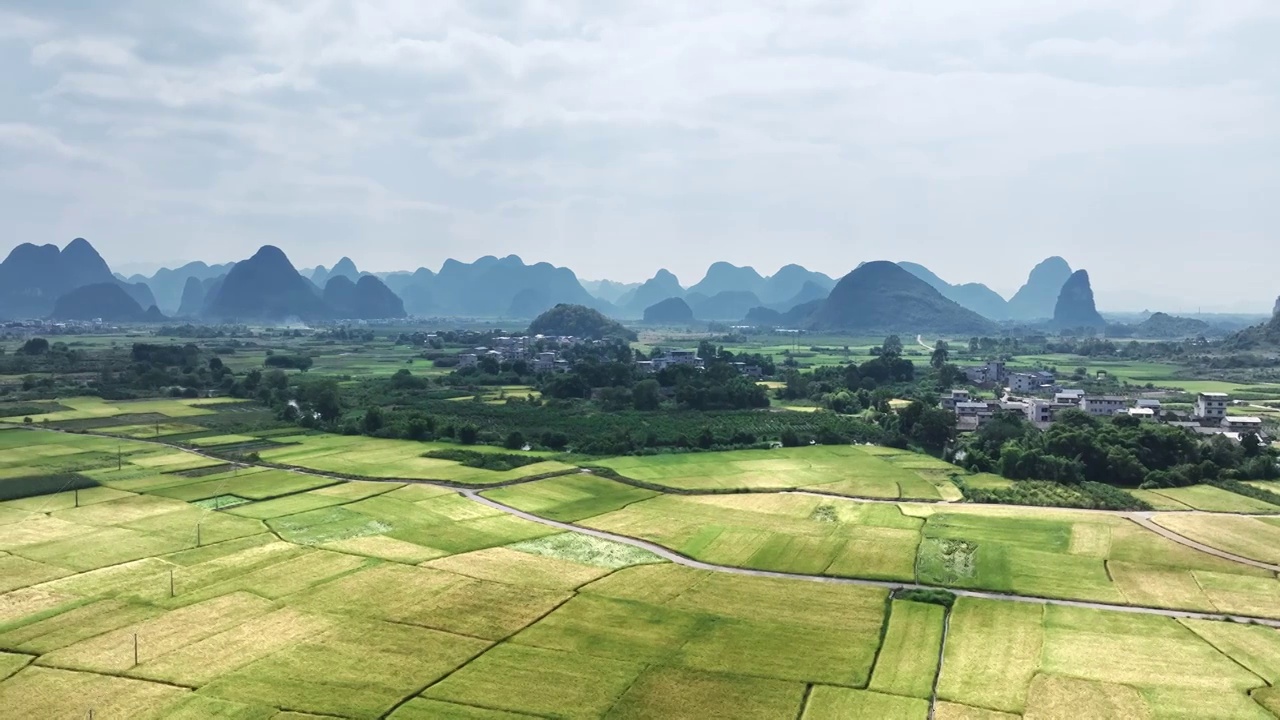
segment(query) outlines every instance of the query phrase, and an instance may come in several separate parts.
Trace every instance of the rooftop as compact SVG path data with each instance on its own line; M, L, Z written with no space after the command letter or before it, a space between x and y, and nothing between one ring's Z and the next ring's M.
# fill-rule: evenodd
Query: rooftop
M1225 399L1229 397L1228 393L1216 392L1200 392L1199 395L1206 398Z

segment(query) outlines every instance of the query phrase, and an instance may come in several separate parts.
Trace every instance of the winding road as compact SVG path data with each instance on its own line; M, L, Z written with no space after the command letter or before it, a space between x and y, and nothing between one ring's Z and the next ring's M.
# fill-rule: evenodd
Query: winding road
M753 577L881 588L889 590L944 590L963 597L1151 615L1180 619L1222 620L1263 625L1280 629L1280 620L1251 616L1176 610L1163 608L1040 597L903 582L761 570L708 563L691 558L656 543L629 536L550 519L512 507L483 496L480 492L504 485L537 481L533 478L480 488L464 487L428 480L400 478L360 478L361 481L420 484L454 491L472 501L521 519L568 532L573 532L642 549L671 562L698 570ZM1280 573L1280 567L1230 553L1202 544L1166 529L1152 521L1153 512L1095 511L1126 517L1146 529L1177 543L1223 559ZM232 461L203 451L155 439L130 439L135 442L143 442L189 453L219 462L286 470L295 473L346 482L353 478L309 469ZM783 490L778 492L817 495L853 502L899 503L912 501L866 499L803 491ZM11 426L34 431L68 432L54 428ZM120 439L110 435L88 432L68 433ZM1240 513L1218 513L1198 512L1205 515L1248 516Z

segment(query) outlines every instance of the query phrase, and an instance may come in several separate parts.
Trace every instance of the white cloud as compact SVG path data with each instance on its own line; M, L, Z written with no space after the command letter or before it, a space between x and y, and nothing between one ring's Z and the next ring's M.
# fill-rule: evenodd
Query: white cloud
M0 180L15 198L12 218L25 236L46 241L48 202L76 207L58 222L94 223L77 231L121 257L162 237L172 252L201 257L213 236L226 260L273 239L304 265L334 261L324 253L368 254L385 266L435 266L446 257L509 253L571 265L585 275L638 279L665 265L691 281L716 258L752 264L766 271L794 260L835 274L874 258L919 259L953 281L981 280L1007 292L1046 254L1064 254L1102 285L1125 286L1134 267L1155 263L1154 275L1174 278L1188 263L1234 276L1223 303L1276 294L1265 268L1280 262L1280 243L1259 242L1280 219L1268 198L1280 191L1280 170L1264 160L1278 151L1277 48L1261 39L1280 29L1280 6L1265 1L1153 0L1065 0L1061 2L911 0L706 2L484 2L393 0L286 4L241 0L157 8L134 0L69 14L54 5L26 15L0 14L0 48L26 48L2 99L0 161L41 155L49 161L26 187L12 165ZM1259 260L1243 268L1203 249L1246 241ZM128 213L109 174L84 171L86 161L128 173Z

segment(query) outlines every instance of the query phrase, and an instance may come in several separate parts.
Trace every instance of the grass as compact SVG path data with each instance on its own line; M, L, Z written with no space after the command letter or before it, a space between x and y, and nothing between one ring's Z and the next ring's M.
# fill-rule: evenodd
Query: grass
M662 558L644 549L578 533L563 533L512 544L511 548L526 554L569 561L583 565L609 569L616 569L641 564L665 562ZM531 563L526 559L520 559L525 563Z
M896 600L892 603L889 624L877 658L869 689L886 694L930 700L938 666L946 609L938 605Z
M935 500L942 499L941 485L955 489L948 480L934 481L913 471L912 464L896 455L888 456L875 454L857 446L812 446L808 447L704 453L691 453L615 458L599 461L600 465L631 479L665 487L687 490L776 490L801 488L852 496L893 499L904 498ZM937 461L927 457L907 454L921 471L937 469Z
M425 698L476 706L569 718L597 718L603 716L621 697L639 676L645 667L640 664L507 643L496 646L452 675L422 693Z
M458 449L457 445L382 439L359 436L315 435L273 437L274 442L285 443L278 447L260 451L261 458L268 462L360 477L436 480L472 485L484 485L574 470L573 466L548 459L506 471L494 471L468 467L456 461L423 457L423 453L435 450ZM472 451L528 455L532 457L550 457L548 453L522 453L489 446L467 446Z
M695 720L721 715L728 708L733 708L733 717L745 720L769 720L773 718L794 717L800 708L805 689L803 684L759 678L704 672L674 667L655 667L647 670L632 684L608 713L608 717L624 720L656 717Z
M0 684L0 708L20 709L20 714L14 717L69 718L85 717L87 700L91 699L95 717L146 718L162 718L189 694L188 690L166 685L119 677L49 668L30 666Z
M620 509L632 503L655 497L657 492L638 488L589 474L573 474L485 491L482 495L503 504L559 521L571 522Z
M1153 517L1154 522L1172 531L1203 544L1241 556L1264 562L1280 563L1280 528L1255 518L1237 517L1216 517L1188 514L1164 514Z
M358 718L375 718L391 709L398 701L449 673L488 646L484 641L417 627L350 618L330 632L279 651L222 676L202 689L203 694L243 703L282 706L307 712Z
M1197 485L1188 487L1153 490L1152 492L1196 510L1215 512L1244 513L1280 513L1280 507L1215 487L1206 485Z
M960 597L952 610L951 628L947 639L938 687L938 699L955 703L1019 714L1025 709L1027 688L1039 664L1044 638L1042 623L1043 609L1040 605L1009 603Z
M816 686L811 691L802 718L806 720L838 720L855 717L874 718L886 720L926 720L929 716L929 702L925 700L898 696L877 692L825 686Z

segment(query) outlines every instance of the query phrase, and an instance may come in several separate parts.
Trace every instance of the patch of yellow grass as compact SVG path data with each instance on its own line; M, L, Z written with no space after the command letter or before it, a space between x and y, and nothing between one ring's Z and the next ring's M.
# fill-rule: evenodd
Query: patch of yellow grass
M503 547L497 547L443 558L424 563L423 567L435 568L478 579L496 582L509 583L556 590L571 590L608 574L609 569L569 561L558 558L527 553Z
M1016 603L960 597L954 606L944 652L943 667L938 687L938 698L958 703L1016 713L1023 712L1029 684L1039 665L1044 636L1042 605Z
M326 543L320 546L331 550L409 564L416 564L446 556L449 552L381 535L373 535L344 539Z
M130 675L146 679L160 680L185 685L202 686L222 675L331 628L333 621L322 616L308 615L289 608L284 608L256 618L195 643L175 650L130 670Z
M271 604L268 600L245 593L235 593L168 612L163 615L80 642L42 656L41 661L50 665L108 673L121 673L134 667L134 635L138 638L138 664L147 662L221 632L271 610Z
M37 718L84 718L92 708L95 718L129 718L133 720L147 720L166 717L166 710L182 700L190 691L172 686L125 678L33 666L26 668L0 685L0 712L7 715L8 711L21 709L20 713L10 717Z
M1074 523L1071 528L1071 535L1069 547L1069 552L1076 555L1099 558L1106 558L1110 555L1111 543L1111 529L1109 525L1094 523Z
M1007 713L949 702L938 701L934 709L934 720L1019 720L1020 716Z
M31 615L51 609L74 600L74 596L55 592L39 587L32 587L15 590L0 596L0 625Z
M1129 604L1143 606L1193 610L1214 612L1218 609L1197 583L1194 575L1188 570L1157 567L1110 560L1107 566L1114 582Z
M1256 518L1225 516L1210 516L1191 514L1162 514L1154 516L1154 522L1172 531L1196 541L1227 552L1263 562L1280 563L1280 528Z
M1082 718L1122 718L1126 720L1141 720L1151 717L1150 709L1137 690L1128 686L1096 681L1089 681L1043 674L1039 674L1031 682L1024 720L1078 720Z

